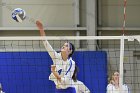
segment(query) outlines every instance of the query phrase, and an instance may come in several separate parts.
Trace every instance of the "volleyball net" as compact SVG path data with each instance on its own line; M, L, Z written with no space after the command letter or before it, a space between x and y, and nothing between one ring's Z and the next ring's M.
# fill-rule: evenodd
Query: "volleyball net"
M75 45L76 51L73 56L73 60L75 61L79 68L78 76L77 78L81 81L90 89L91 93L106 93L106 89L108 82L108 78L117 70L120 74L119 81L120 85L127 84L129 88L132 93L139 93L140 89L140 51L139 46L140 48L139 40L140 42L140 36L47 36L46 38L50 43L55 50L59 52L63 44L68 41ZM42 42L42 38L39 36L26 36L24 37L0 37L0 74L1 72L0 83L2 84L3 90L8 93L54 93L55 86L53 82L49 80L49 76L51 72L51 68L50 67L53 63L44 46Z

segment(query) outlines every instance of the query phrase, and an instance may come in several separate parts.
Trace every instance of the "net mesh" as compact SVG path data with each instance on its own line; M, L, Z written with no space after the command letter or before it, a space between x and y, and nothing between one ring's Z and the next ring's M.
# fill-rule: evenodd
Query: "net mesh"
M129 88L130 92L135 93L139 93L140 85L139 87L140 81L139 83L140 77L139 72L140 74L139 65L140 63L138 57L139 59L139 47L140 45L138 40L131 41L125 40L124 45L124 49L123 66L123 84L127 84L127 85ZM106 41L101 41L101 45L99 46L102 46L101 49L106 51L108 56L108 76L111 77L112 73L116 72L117 70L119 73L120 67L119 68L120 62L120 51L123 51L121 50L120 49L120 40L104 40Z
M24 40L19 40L23 37L21 37L16 40L11 40L14 39L10 37L6 40L0 40L0 74L1 72L0 82L2 85L3 91L10 93L54 93L55 89L55 84L51 81L48 78L51 72L50 69L51 64L52 66L52 61L45 48L43 44L41 39L27 38ZM120 51L123 51L123 50L120 49L121 44L120 41L121 37L112 37L110 36L106 37L103 36L99 37L80 37L76 39L78 37L70 38L68 37L54 38L54 40L51 38L48 40L54 49L59 52L63 44L68 41L74 44L76 48L76 52L73 56L73 58L80 70L78 73L78 80L82 81L89 89L92 93L106 93L106 88L108 83L108 79L114 71L119 71L120 67ZM139 43L136 39L137 36L133 36L131 37L125 37L124 48L123 69L124 69L123 80L123 84L127 84L129 88L132 93L139 93L140 89L140 71L139 67L140 63L140 56Z

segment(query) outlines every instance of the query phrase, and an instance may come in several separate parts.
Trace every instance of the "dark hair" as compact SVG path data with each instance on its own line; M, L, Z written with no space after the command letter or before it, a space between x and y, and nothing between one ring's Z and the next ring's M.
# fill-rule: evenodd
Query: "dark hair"
M73 54L75 50L75 48L73 44L69 42L70 46L70 50L72 50L71 54L69 54L69 56L70 58Z
M77 82L77 74L79 70L77 65L75 65L75 68L72 78L74 82Z

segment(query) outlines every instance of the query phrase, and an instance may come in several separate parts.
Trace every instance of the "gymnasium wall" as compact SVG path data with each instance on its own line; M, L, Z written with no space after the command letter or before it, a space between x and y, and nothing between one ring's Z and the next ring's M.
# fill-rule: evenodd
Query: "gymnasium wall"
M55 86L53 82L48 80L48 79L50 72L50 66L52 63L52 62L47 52L0 52L0 77L0 81L3 87L3 90L7 93L54 93L54 90ZM99 52L93 51L83 51L85 52L76 51L73 57L73 58L76 62L76 63L79 67L80 70L78 74L78 79L81 81L90 89L91 93L106 93L107 77L107 57L106 52L101 51L103 52L97 51Z
M6 4L6 5L2 7L2 11L1 16L2 14L2 25L5 27L30 27L35 26L32 22L31 24L32 18L36 20L37 19L38 19L43 21L44 25L56 27L54 26L74 26L74 9L73 0L2 0L1 2ZM21 8L25 10L26 11L26 15L28 16L25 21L21 24L17 23L16 22L12 20L11 15L12 10L16 8ZM30 18L31 20L28 19Z
M84 27L86 27L86 22L87 24L86 19L87 14L85 13L87 13L86 6L86 0L79 0L80 8L79 6L80 14L80 25Z
M123 23L124 6L124 0L100 0L102 4L101 7L101 16L102 14L101 18L102 26L105 27L122 27ZM137 11L140 10L140 1L138 0L127 0L126 15L127 13L126 20L126 27L139 27L140 25L140 12Z

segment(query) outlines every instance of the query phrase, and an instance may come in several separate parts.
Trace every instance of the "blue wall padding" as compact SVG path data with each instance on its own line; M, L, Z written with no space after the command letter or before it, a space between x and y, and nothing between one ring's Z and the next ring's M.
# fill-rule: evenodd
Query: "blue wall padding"
M52 61L50 57L47 52L0 52L0 81L3 87L3 90L7 93L54 93L55 86L53 82L48 80L48 79L50 72L50 67L52 63ZM73 57L80 70L78 74L78 78L81 82L82 80L86 86L90 89L91 93L105 93L106 89L107 81L107 57L106 52L86 51L81 52L77 51L76 51Z
M106 52L100 51L101 52L97 51L85 51L83 52L79 52L75 53L74 57L73 58L76 62L80 70L79 69L78 78L79 80L84 82L86 86L90 89L91 93L106 93L107 79L107 56Z

